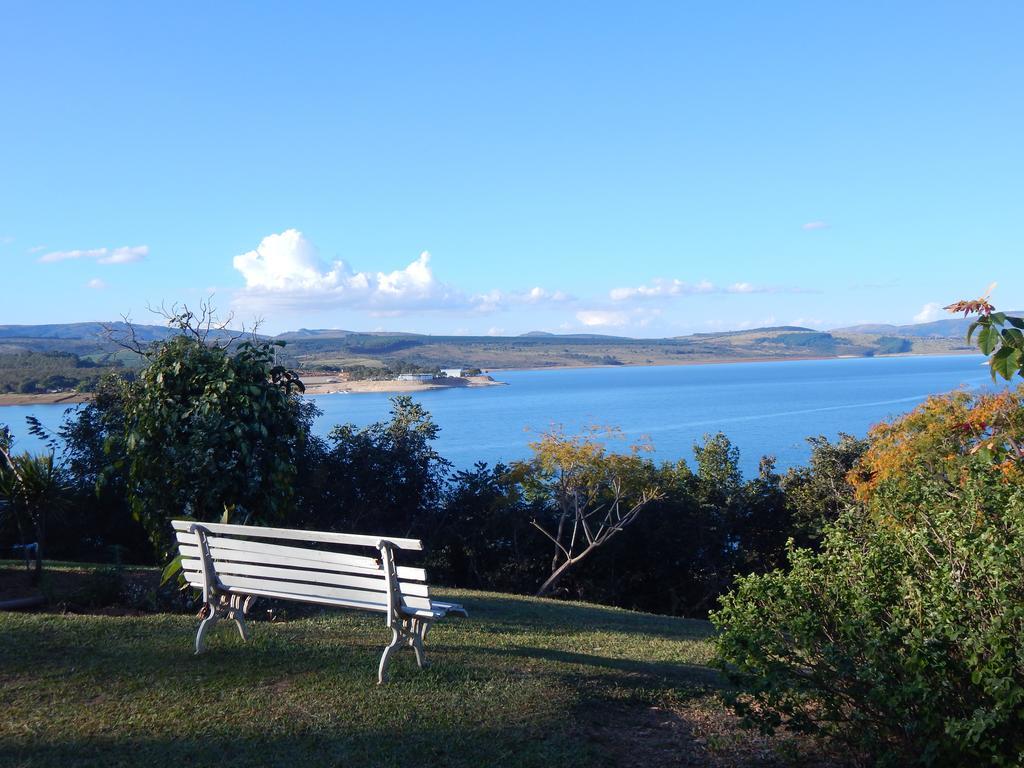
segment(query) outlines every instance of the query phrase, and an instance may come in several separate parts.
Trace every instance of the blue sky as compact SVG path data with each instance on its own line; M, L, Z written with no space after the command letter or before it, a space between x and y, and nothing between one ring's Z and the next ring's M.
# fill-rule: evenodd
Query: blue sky
M148 322L147 303L195 301L212 292L220 308L275 332L297 328L393 329L435 333L595 332L655 336L786 323L824 327L936 317L939 306L999 282L993 299L1002 308L1024 308L1024 58L1021 3L464 3L326 4L0 2L0 324L113 319L124 312Z

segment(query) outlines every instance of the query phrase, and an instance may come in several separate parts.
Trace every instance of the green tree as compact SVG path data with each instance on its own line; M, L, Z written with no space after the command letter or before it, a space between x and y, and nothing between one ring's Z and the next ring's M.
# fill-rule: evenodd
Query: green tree
M139 350L148 362L136 381L123 387L123 446L107 446L113 454L123 452L129 496L135 516L142 522L159 552L169 544L168 519L185 515L201 520L221 519L228 514L239 522L280 520L292 501L297 461L315 409L297 398L303 387L296 374L275 363L275 350L282 342L263 342L254 336L243 342L211 332L213 314L205 305L197 316L186 308L169 319L179 334Z
M391 401L390 419L363 427L350 424L334 426L326 441L310 440L300 480L303 494L301 516L304 525L309 527L383 534L428 536L432 530L443 502L446 477L452 466L432 447L440 429L425 409L408 396L395 396Z
M443 514L431 538L429 555L431 573L439 575L449 584L480 589L521 592L532 590L545 578L549 556L547 548L536 534L529 522L536 510L530 510L507 466L499 463L492 468L479 461L471 470L458 471L452 477L445 498Z
M792 520L792 534L799 546L817 545L822 539L825 525L838 519L841 513L854 503L854 491L847 477L860 460L868 446L867 441L842 432L834 443L824 436L806 438L812 449L808 465L790 468L782 479L782 487Z

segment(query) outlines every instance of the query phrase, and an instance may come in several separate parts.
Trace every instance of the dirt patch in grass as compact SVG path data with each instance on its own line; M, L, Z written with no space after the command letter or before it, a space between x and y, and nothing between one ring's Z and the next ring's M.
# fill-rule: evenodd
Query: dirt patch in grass
M33 610L64 613L68 612L112 616L138 616L150 612L144 607L142 597L154 593L159 585L159 574L155 569L143 568L83 567L79 568L59 567L45 567L39 584L33 583L32 572L22 566L4 565L0 567L0 602L25 598L42 597L45 603Z
M736 717L728 711L716 695L709 693L681 703L654 705L638 701L591 703L578 714L580 736L605 754L610 764L616 766L644 765L648 768L699 766L710 768L750 768L769 766L780 768L848 768L851 764L827 755L823 744L808 737L785 734L768 736L743 728Z

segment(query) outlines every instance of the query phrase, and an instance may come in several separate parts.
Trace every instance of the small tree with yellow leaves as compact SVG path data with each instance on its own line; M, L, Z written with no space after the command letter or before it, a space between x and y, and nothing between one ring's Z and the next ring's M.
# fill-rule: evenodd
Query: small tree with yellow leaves
M590 428L580 435L569 435L560 427L556 427L531 444L533 459L515 465L512 470L526 496L542 503L547 512L543 519L533 519L532 524L554 545L550 574L537 591L538 596L549 594L568 571L634 522L645 507L662 496L654 481L655 473L652 463L640 454L650 449L648 444L635 444L625 453L609 452L601 438L621 438L621 433L613 429Z

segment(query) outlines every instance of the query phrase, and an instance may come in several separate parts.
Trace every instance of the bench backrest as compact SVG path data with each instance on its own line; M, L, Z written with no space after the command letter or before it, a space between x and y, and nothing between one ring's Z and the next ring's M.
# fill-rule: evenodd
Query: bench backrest
M393 555L395 549L423 550L420 540L287 529L174 520L172 524L179 546L185 578L194 587L203 588L203 547L207 552L219 586L249 594L392 613L400 605L410 611L432 609L424 569L395 565ZM375 549L374 555L358 555L305 546L311 543ZM295 542L291 544L273 543L282 541Z

